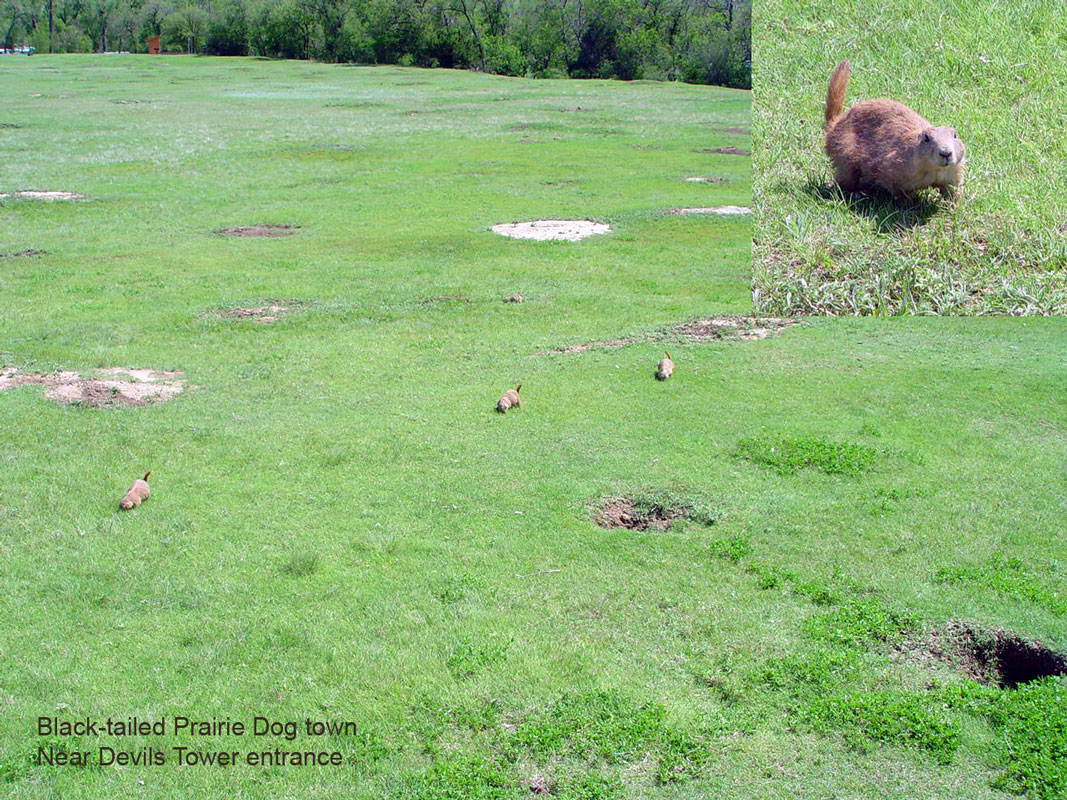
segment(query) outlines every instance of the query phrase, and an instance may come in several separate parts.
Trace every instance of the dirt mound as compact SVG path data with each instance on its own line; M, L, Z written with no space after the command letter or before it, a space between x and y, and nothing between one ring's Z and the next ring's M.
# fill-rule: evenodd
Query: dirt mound
M702 149L693 151L702 154L722 154L748 156L752 154L749 151L732 146L707 149Z
M95 371L102 377L83 378L78 372L66 371L44 374L19 372L16 367L2 367L0 371L0 391L24 385L39 385L45 387L45 396L62 404L94 407L143 406L150 403L165 402L183 390L182 372L160 372L143 369L109 368ZM109 376L127 376L133 380L119 380Z
M742 215L751 213L751 208L731 205L724 206L708 207L673 208L668 211L669 214L676 215Z
M294 300L273 300L264 305L249 307L234 307L220 311L214 315L230 319L246 319L260 323L273 323L294 309L298 302Z
M725 178L716 176L711 176L707 177L701 176L691 176L683 178L685 182L711 184L721 184L725 183Z
M633 149L638 150L663 150L664 148L658 145L633 145Z
M248 226L234 226L221 229L215 232L224 236L248 238L255 237L263 237L274 238L294 235L301 226L289 224L260 224Z
M907 648L948 664L968 677L986 684L1011 687L1049 676L1067 676L1067 653L1057 652L1010 631L998 629L984 630L962 621L952 621L930 633L922 642L910 644Z
M798 323L798 320L787 318L731 316L724 316L704 319L678 325L673 328L673 333L692 340L729 339L752 340L763 339L776 334L785 328Z
M743 134L747 135L750 131L746 128L734 127L727 127L721 128L719 130L726 133L737 134Z
M35 249L27 249L27 250L15 252L10 252L0 253L0 258L10 258L31 257L46 254L47 251Z
M630 497L604 497L599 503L594 515L596 524L604 528L618 528L642 531L650 529L657 530L666 530L674 520L689 518L690 510L687 506L676 505L644 504L639 508Z
M12 193L6 193L0 194L0 199L11 197L22 199L53 201L65 201L70 200L83 199L85 195L72 192L62 191L34 190L23 190Z
M495 233L513 238L543 241L549 240L576 241L595 235L605 234L611 231L609 224L585 220L535 220L526 222L503 223L492 226L491 230Z

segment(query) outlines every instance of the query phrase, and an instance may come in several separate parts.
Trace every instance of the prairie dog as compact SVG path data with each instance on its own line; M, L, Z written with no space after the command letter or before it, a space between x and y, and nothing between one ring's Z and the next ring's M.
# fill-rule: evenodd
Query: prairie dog
M673 374L674 364L670 356L669 352L665 351L665 357L658 362L656 376L657 380L666 380Z
M521 383L516 388L507 390L500 398L496 406L497 411L503 413L514 407L516 408L521 406L521 399L520 397Z
M122 499L119 506L123 510L129 510L141 504L150 495L150 490L147 480L152 471L148 471L142 479L135 480Z
M839 63L830 77L825 108L825 150L833 165L835 181L847 193L881 188L893 196L907 196L929 187L937 187L944 198L952 197L962 182L965 147L952 127L935 126L903 104L887 99L868 100L853 106L843 114L842 109L851 66L846 58Z

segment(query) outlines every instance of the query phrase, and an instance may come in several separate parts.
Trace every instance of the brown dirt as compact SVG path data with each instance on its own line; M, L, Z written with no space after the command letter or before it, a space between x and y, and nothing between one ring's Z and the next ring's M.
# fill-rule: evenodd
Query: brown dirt
M24 385L39 385L45 387L45 396L62 404L94 407L143 406L150 403L165 402L183 390L182 372L160 372L142 369L110 368L97 370L98 375L110 377L83 378L75 371L66 371L44 374L19 372L17 367L0 367L0 391ZM117 380L113 376L126 375L133 380Z
M215 232L225 236L236 237L265 237L274 238L294 235L301 226L289 224L259 224L250 226L234 226L221 229Z
M656 341L687 340L691 342L704 342L712 340L745 341L762 339L778 334L785 328L801 322L797 319L785 318L734 316L721 316L675 325L665 332L654 333L643 337L635 336L568 345L541 352L537 355L581 353L597 349L610 349L622 347L641 341Z
M751 155L750 151L731 146L717 148L696 150L695 152L703 154L722 154L748 156Z
M755 340L763 339L781 332L785 328L798 323L799 320L786 318L733 316L721 316L680 324L673 328L674 333L690 340L703 341L714 339Z
M251 307L235 307L219 312L216 316L232 319L248 319L260 323L272 323L292 310L297 301L285 300L275 300L266 305Z
M642 531L650 529L657 530L666 530L674 520L688 517L689 510L684 508L655 508L645 513L639 513L631 499L627 497L608 497L601 500L594 514L594 520L600 527L612 529L618 528Z
M534 774L529 781L529 790L532 796L548 796L555 793L555 783L552 779L540 774Z
M1011 687L1047 676L1067 676L1067 653L1054 651L1037 642L1025 639L1013 632L1000 629L984 630L969 623L956 620L936 628L917 641L906 642L898 647L898 653L915 660L935 660L947 664L969 678L990 685Z
M0 253L0 258L14 258L38 256L46 254L47 251L35 249L28 249L23 251Z
M504 298L504 302L509 303L520 303L524 301L524 296L520 293L514 293L509 295Z
M672 208L667 212L672 215L743 215L751 213L751 208L731 205L726 206L706 207Z
M735 127L726 127L718 129L722 132L734 134L746 134L746 135L750 133L749 129L745 128Z

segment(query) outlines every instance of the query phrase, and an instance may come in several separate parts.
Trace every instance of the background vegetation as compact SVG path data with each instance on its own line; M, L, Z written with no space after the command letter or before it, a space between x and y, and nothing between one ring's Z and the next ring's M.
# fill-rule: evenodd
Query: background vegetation
M161 35L163 50L220 55L250 55L343 62L467 68L513 76L678 80L745 88L750 85L750 40L751 0L4 0L0 5L0 46L33 45L39 52L146 51L148 36Z

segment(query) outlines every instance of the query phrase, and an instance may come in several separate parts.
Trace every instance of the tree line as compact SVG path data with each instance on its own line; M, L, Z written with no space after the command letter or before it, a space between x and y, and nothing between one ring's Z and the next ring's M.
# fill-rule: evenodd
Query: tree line
M749 88L751 76L751 0L0 0L0 47L33 46L37 52L147 52L147 38L160 35L163 51L223 55L245 55L343 62L465 68L512 76L673 80Z

